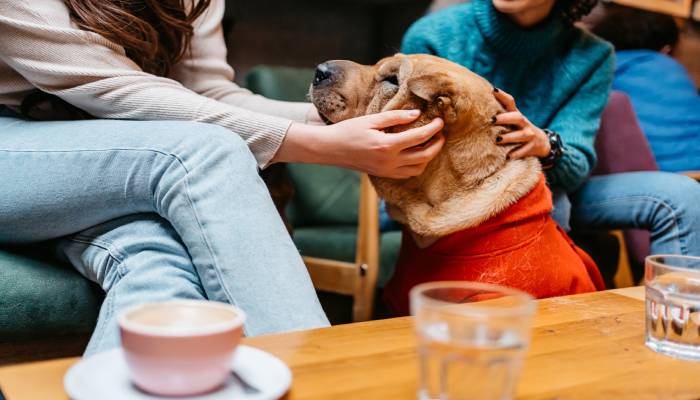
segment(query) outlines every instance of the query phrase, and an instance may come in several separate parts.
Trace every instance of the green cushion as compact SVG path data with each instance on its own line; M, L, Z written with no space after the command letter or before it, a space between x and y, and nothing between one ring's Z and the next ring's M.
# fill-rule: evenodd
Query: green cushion
M278 100L304 102L308 100L308 96L309 88L314 76L314 70L305 68L259 66L250 70L246 77L246 85L249 90L269 98Z
M49 337L88 334L93 330L103 295L101 290L80 275L71 267L0 249L0 342L11 342Z
M321 227L303 227L294 229L294 241L302 255L317 257L350 262L354 262L357 234L357 229L353 226L323 226ZM400 247L401 237L401 231L391 231L383 233L380 237L380 267L378 279L378 286L382 288L393 274Z
M336 167L307 164L288 164L288 170L295 189L295 194L287 209L287 216L294 227L326 225L357 225L360 184L360 176L357 172Z

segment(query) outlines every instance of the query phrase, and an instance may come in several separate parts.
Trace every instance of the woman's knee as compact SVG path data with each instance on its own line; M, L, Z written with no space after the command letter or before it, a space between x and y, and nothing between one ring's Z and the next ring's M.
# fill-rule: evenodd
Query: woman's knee
M700 225L700 210L697 206L697 202L700 197L700 184L694 180L686 176L674 173L664 172L655 172L651 173L639 173L636 177L639 188L638 196L647 206L642 208L642 213L636 217L646 221L644 225L654 233L675 229L687 230Z
M245 141L238 135L226 128L221 126L207 123L195 122L185 122L185 127L184 128L188 133L190 138L198 142L202 142L220 145L239 151L247 148Z
M598 176L594 176L578 191L572 196L572 218L577 226L596 227L634 227L655 230L670 224L676 224L680 221L687 221L691 223L700 222L700 209L694 206L695 199L700 198L700 185L687 177L678 174L661 172L633 172Z
M226 128L216 125L197 122L181 122L177 128L180 132L180 145L173 151L173 155L187 164L198 164L210 162L214 168L224 164L220 161L226 161L226 167L230 169L232 165L257 173L257 163L247 144L240 136Z
M700 215L700 208L696 206L699 198L700 200L700 183L686 176L680 174L664 172L653 173L645 176L648 181L649 189L654 191L650 194L665 203L676 211L680 212Z

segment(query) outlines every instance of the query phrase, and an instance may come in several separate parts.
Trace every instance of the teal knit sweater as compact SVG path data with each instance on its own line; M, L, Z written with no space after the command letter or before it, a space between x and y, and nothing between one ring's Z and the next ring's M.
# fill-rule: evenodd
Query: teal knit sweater
M452 7L429 15L416 22L404 36L402 53L424 53L433 54L463 65L487 79L496 86L513 95L521 112L538 127L550 129L560 134L565 145L565 154L557 166L546 173L550 185L571 192L580 186L589 174L595 164L594 138L599 126L600 118L607 101L614 70L614 54L611 46L600 39L562 21L556 10L543 22L531 28L521 28L493 7L491 0L474 0L469 3Z

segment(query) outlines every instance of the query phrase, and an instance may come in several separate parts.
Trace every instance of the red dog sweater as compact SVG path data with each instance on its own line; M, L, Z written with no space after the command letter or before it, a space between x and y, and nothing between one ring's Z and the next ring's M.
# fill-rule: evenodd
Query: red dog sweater
M408 231L404 230L401 249L394 275L385 288L385 299L390 307L399 315L407 315L409 311L408 292L417 284L433 281L474 281L498 284L523 290L537 298L542 298L588 292L604 289L603 279L595 263L582 249L578 248L550 216L552 208L551 195L543 175L535 188L515 204L481 224L443 237L429 247L422 249L417 247Z

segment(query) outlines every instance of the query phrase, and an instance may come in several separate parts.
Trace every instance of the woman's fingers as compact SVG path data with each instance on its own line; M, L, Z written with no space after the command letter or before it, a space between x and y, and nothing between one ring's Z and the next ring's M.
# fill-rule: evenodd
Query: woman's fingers
M507 144L531 142L534 137L534 132L529 129L523 129L525 130L520 130L503 134L496 138L497 143L503 145Z
M438 133L427 143L423 146L410 148L402 151L401 155L401 163L405 165L426 164L434 158L440 151L444 145L445 139L442 134Z
M421 175L424 171L427 165L427 163L423 164L419 164L402 166L396 169L396 175L395 179L405 179Z
M367 123L369 129L382 129L394 126L407 124L417 119L420 115L420 110L392 110L375 114L371 114L366 116L359 117L356 119Z
M445 139L443 135L439 133L433 136L429 141L422 146L417 146L401 151L394 160L394 165L391 170L384 173L383 176L395 179L405 179L422 174L428 164L440 151L444 145Z
M517 111L512 111L499 114L495 116L494 125L513 125L519 128L523 128L527 126L529 122L525 116L521 112Z
M389 171L384 174L385 177L396 179L405 179L422 174L430 161L439 153L445 143L445 139L443 135L438 133L423 146L413 147L402 151L395 159L395 166Z
M533 156L534 148L534 142L529 142L515 149L509 153L508 158L511 159L518 159L530 156Z
M395 146L400 150L406 149L426 143L429 140L443 128L444 124L443 119L437 118L427 124L419 127L410 129L400 133L391 135L386 138Z
M518 110L514 98L509 94L500 89L494 88L494 95L499 102L503 105L506 110L510 112Z

